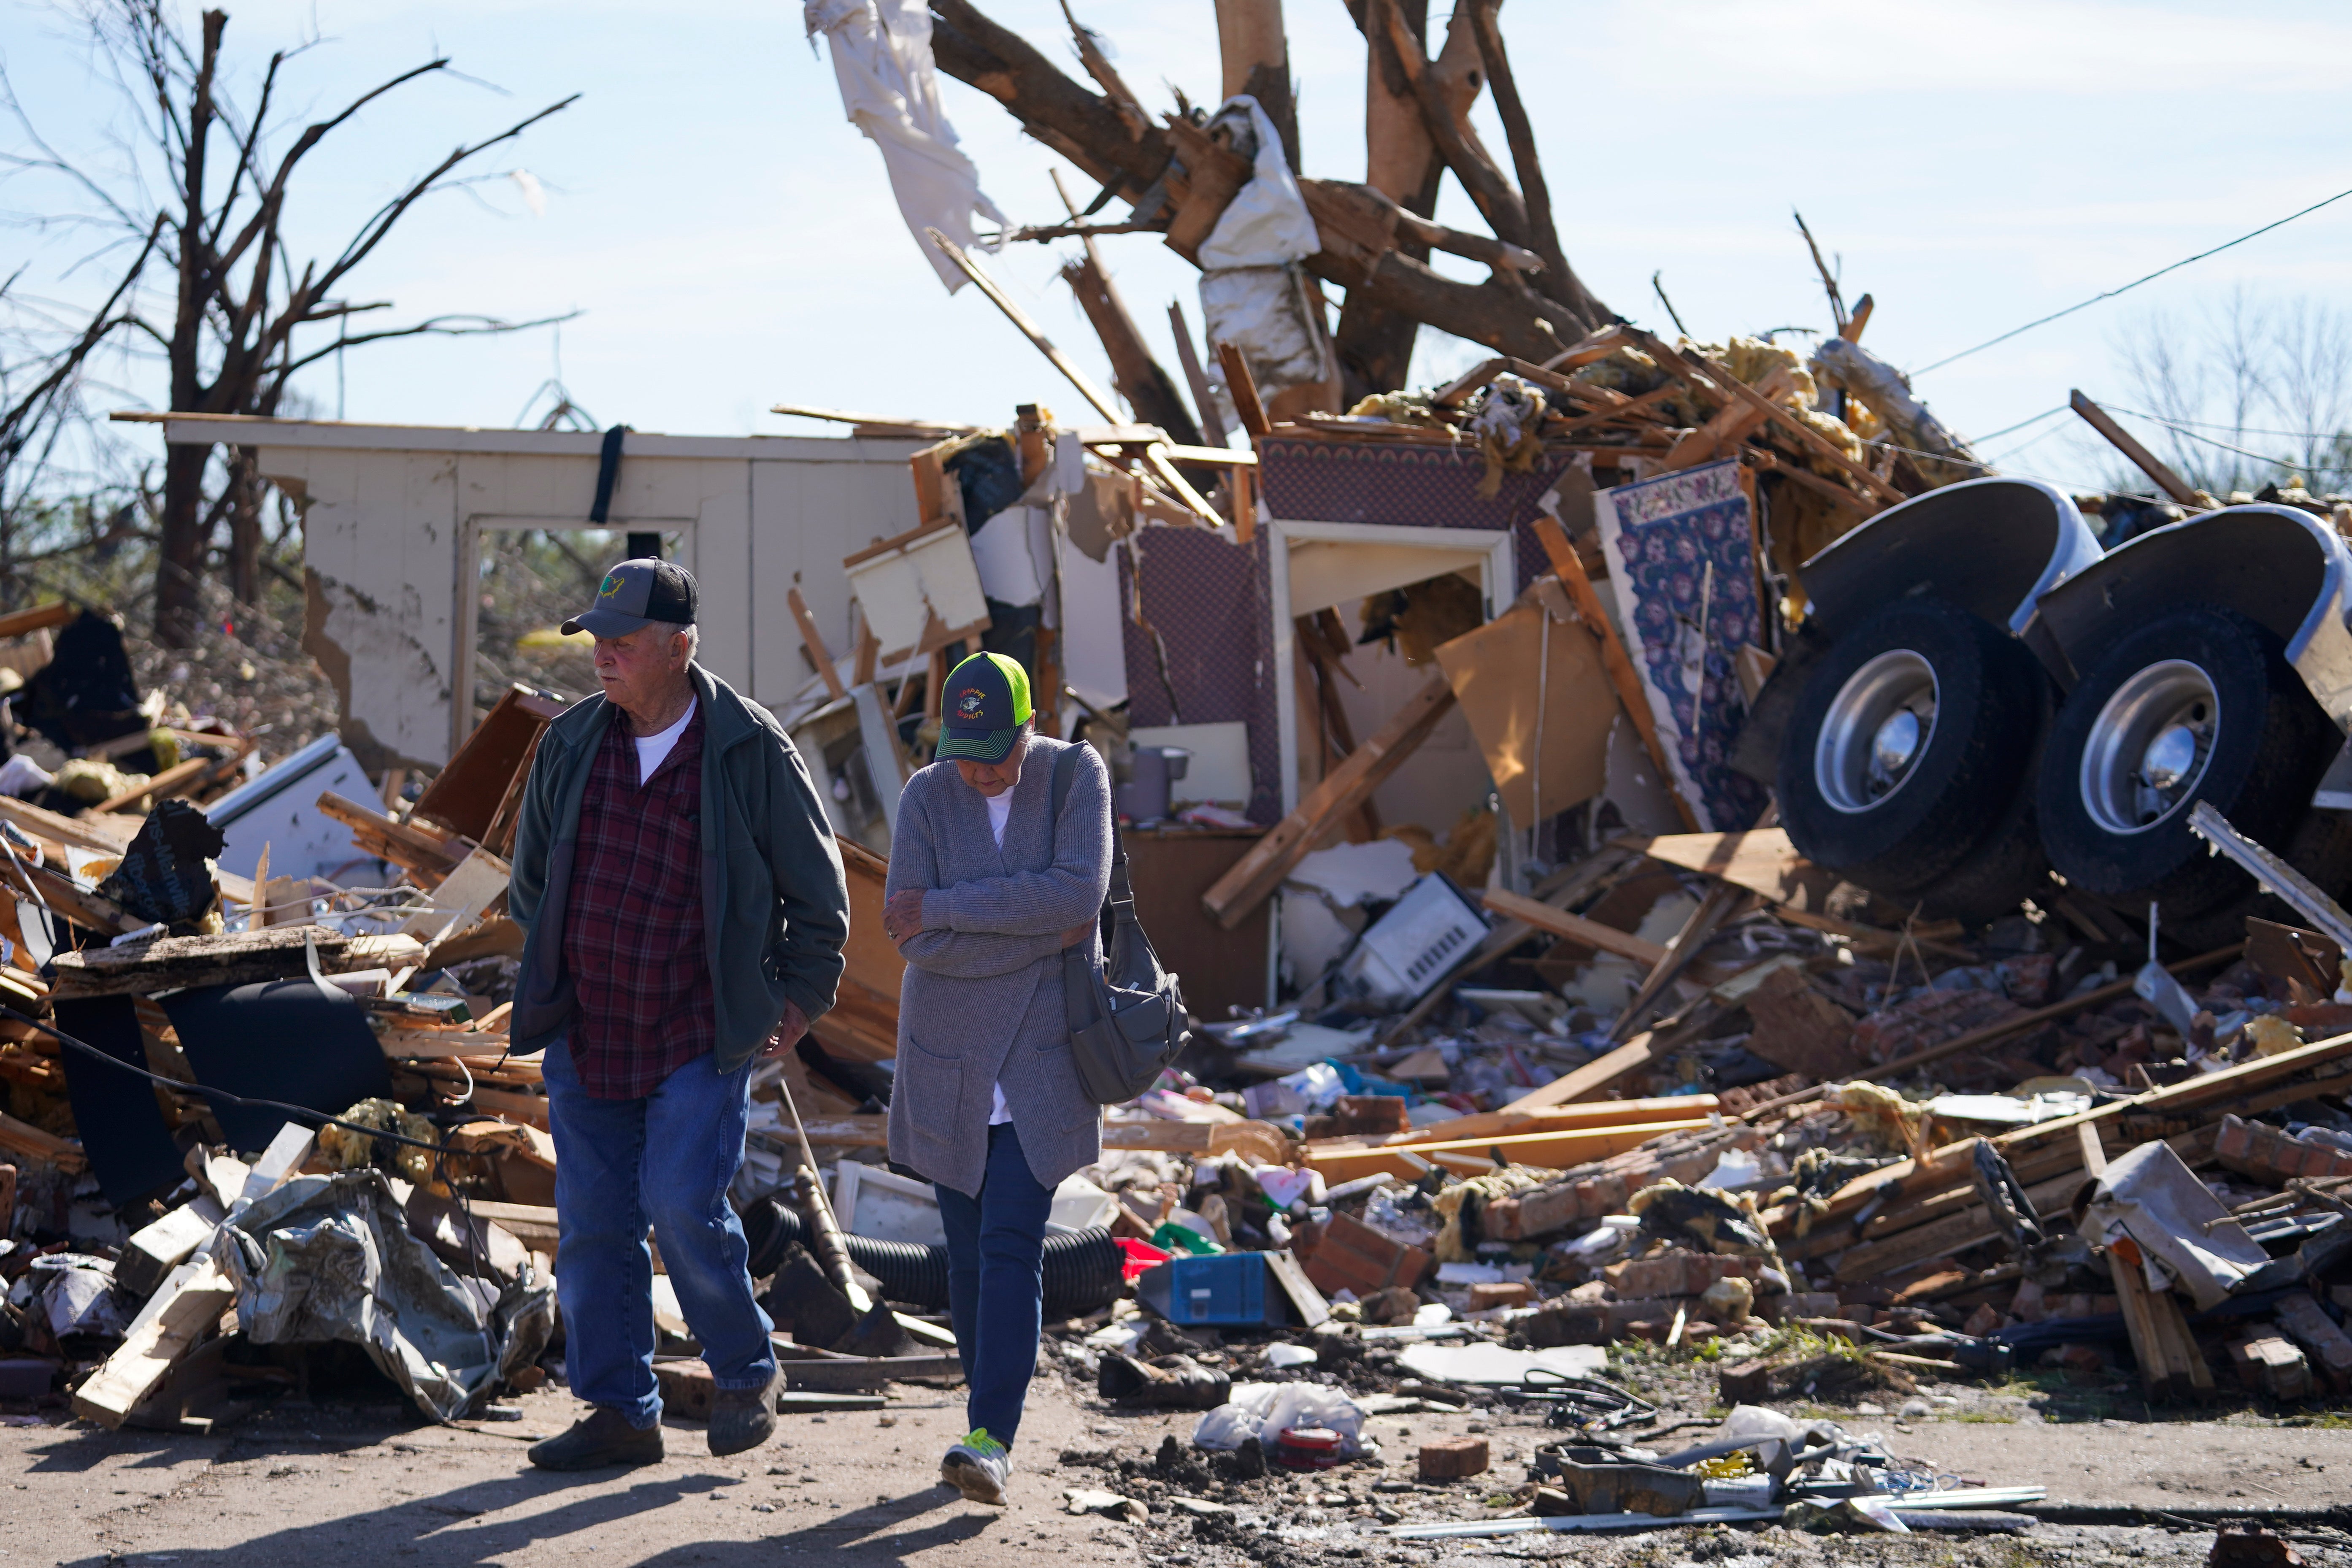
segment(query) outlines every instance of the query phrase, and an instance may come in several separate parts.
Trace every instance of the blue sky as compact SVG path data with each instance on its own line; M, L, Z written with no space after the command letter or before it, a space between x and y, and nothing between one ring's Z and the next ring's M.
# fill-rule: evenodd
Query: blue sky
M1566 252L1598 295L1628 317L1660 326L1654 270L1697 336L1829 322L1791 209L1842 258L1847 296L1876 295L1868 344L1902 365L1920 365L2351 186L2352 163L2332 129L2352 17L2343 5L1895 0L1864 11L1825 0L1584 0L1571 6L1519 0L1502 18L1543 148ZM547 215L532 217L510 184L445 196L411 218L360 274L352 297L395 300L401 312L582 313L561 331L563 381L599 421L680 433L814 432L764 410L779 400L995 423L1029 400L1079 414L1080 401L974 290L946 295L898 217L877 153L844 121L830 66L805 45L796 5L719 0L416 3L257 0L231 6L230 54L250 81L271 48L320 38L292 70L291 110L326 109L357 88L440 51L471 78L415 84L333 137L296 184L295 229L320 251L447 147L576 90L582 101L483 166L530 169L548 189ZM1919 378L1916 390L1963 435L1996 430L2063 403L2071 385L2128 405L2116 346L2165 311L2180 320L2229 293L2336 304L2352 279L2352 200L2113 302ZM553 333L383 346L350 355L341 404L348 418L429 424L509 426L556 367ZM102 163L111 115L68 12L19 4L0 11L0 49L21 101L58 146ZM1288 18L1307 174L1360 178L1363 49L1339 0L1291 0ZM1155 110L1171 102L1164 82L1213 102L1219 85L1210 0L1087 0L1078 14L1117 44L1121 72ZM991 195L1019 221L1058 216L1049 155L988 99L949 80L946 106ZM1123 293L1167 361L1165 304L1179 298L1197 324L1196 273L1150 236L1105 241ZM1055 273L1057 247L1024 246L989 264L1058 341L1108 382L1100 352ZM2015 468L2092 485L2113 463L2065 419L2033 427ZM58 276L83 243L69 232L16 227L5 242L28 289L70 298L95 280ZM1067 37L1053 0L988 0L982 8L1061 60ZM1435 379L1475 357L1470 347L1424 332L1416 379ZM0 198L9 213L61 211L68 198L38 179L17 179ZM1449 186L1441 218L1475 228L1469 204ZM339 393L330 368L307 391L331 415Z

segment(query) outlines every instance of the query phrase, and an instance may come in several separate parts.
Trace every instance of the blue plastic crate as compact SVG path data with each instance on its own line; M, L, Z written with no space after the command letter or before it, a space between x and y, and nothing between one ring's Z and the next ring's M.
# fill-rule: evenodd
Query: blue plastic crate
M1262 1257L1255 1253L1243 1252L1211 1257L1173 1258L1170 1266L1172 1275L1168 1312L1169 1321L1180 1325L1238 1325L1267 1322L1266 1272Z

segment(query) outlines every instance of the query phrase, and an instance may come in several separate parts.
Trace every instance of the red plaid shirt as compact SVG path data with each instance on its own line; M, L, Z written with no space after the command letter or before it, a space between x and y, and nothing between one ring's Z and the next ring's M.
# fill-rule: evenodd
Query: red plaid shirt
M631 1099L648 1094L677 1068L715 1048L716 1025L703 918L699 814L704 721L699 707L650 779L639 784L637 752L627 718L616 710L585 784L567 902L562 952L579 1002L568 1038L582 1085L595 1099Z

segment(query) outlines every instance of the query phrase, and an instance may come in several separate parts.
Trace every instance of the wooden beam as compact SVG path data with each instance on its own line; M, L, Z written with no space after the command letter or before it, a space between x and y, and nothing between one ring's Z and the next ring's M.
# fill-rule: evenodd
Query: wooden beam
M1581 1100L1598 1094L1621 1079L1654 1065L1660 1053L1658 1030L1646 1030L1612 1050L1531 1091L1502 1108L1507 1112L1522 1113Z
M800 633L804 647L824 683L830 700L839 701L847 696L847 690L841 681L833 658L798 587L788 590L787 603Z
M1213 346L1244 431L1254 439L1268 434L1272 428L1252 374L1238 346L1227 341L1221 341Z
M13 639L42 630L62 626L75 620L81 612L77 606L65 601L57 601L0 616L0 640Z
M1658 1121L1618 1126L1598 1126L1486 1138L1475 1137L1403 1147L1376 1145L1347 1149L1306 1149L1305 1162L1332 1184L1381 1173L1410 1179L1418 1172L1414 1161L1450 1163L1452 1160L1465 1160L1477 1166L1491 1169L1498 1153L1507 1163L1559 1171L1622 1152L1665 1134L1703 1131L1711 1124L1704 1118Z
M2070 392L2070 406L2112 445L2151 479L2173 501L2193 509L2202 509L2205 503L2190 485L2120 426L2111 416L2077 388Z
M1180 302L1171 301L1168 315L1180 364L1194 401L1203 437L1212 447L1223 448L1227 442L1227 432Z
M322 793L316 803L319 812L377 838L393 853L388 857L408 868L445 878L463 858L436 837L412 826L396 821L382 812L329 791Z
M74 1414L111 1429L119 1429L135 1408L162 1384L174 1364L194 1350L217 1326L222 1315L235 1300L235 1288L206 1254L177 1269L141 1315L141 1321L124 1342L77 1391L73 1400Z
M1265 834L1202 898L1202 908L1224 930L1233 930L1271 895L1298 861L1362 803L1416 749L1455 700L1443 675L1434 676L1342 763L1332 770L1297 808Z
M1695 831L1701 827L1694 809L1682 795L1667 763L1649 700L1632 661L1577 553L1556 518L1538 515L1531 524L1564 587L1568 590L1587 628L1599 639L1603 664L1622 705L1685 826Z
M1664 962L1669 949L1627 931L1557 909L1537 900L1498 889L1484 893L1483 901L1486 908L1586 947L1623 956L1651 967Z

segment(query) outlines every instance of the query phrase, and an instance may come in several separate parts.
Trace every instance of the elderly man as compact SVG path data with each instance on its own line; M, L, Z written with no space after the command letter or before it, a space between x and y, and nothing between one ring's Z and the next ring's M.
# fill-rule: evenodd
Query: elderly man
M834 1000L847 929L847 888L824 810L793 745L771 717L697 664L696 584L677 564L637 558L611 570L592 609L562 627L592 634L602 695L583 700L547 727L533 763L518 826L509 910L528 932L510 1026L519 1052L541 1051L557 1157L558 1273L571 1390L593 1410L570 1430L530 1449L532 1463L560 1471L650 1463L662 1458L647 1225L656 1232L667 1273L717 1385L707 1440L714 1456L752 1449L773 1434L776 1363L746 1268L746 1237L725 1195L742 1159L752 1058L789 1050Z
M907 958L888 1135L890 1158L934 1182L948 1239L950 1315L968 1385L968 1435L943 1457L940 1478L972 1500L1002 1505L1013 1442L1038 1352L1043 1237L1055 1187L1074 1172L1099 1161L1100 1112L1083 1089L1072 1061L1062 951L1083 943L1096 962L1097 921L1110 879L1112 846L1108 773L1094 750L1034 735L1026 671L1003 655L979 654L960 662L943 685L943 730L935 762L908 781L901 797L887 885L885 930ZM1055 809L1052 780L1058 756L1076 751L1066 798Z

